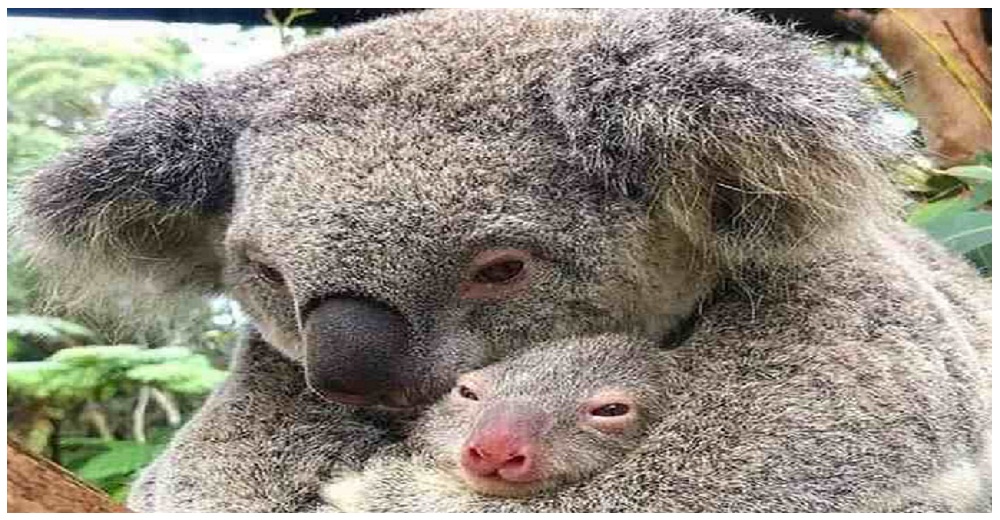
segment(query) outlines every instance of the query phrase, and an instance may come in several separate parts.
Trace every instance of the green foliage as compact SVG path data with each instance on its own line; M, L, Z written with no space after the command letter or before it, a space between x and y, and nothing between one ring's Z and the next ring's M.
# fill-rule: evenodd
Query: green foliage
M992 194L992 176L991 153L986 152L979 155L973 164L957 166L944 170L929 168L918 157L905 164L899 165L894 173L894 180L913 197L909 210L908 222L924 230L951 250L964 256L977 267L983 276L992 276ZM913 129L911 136L917 144L924 140L917 130L917 119L907 111L900 79L881 59L876 51L867 44L840 43L828 46L828 54L838 66L850 71L869 85L874 96L891 110L893 123ZM942 63L950 58L942 56Z
M7 359L15 361L36 361L44 358L52 349L64 346L91 342L97 339L97 335L91 330L79 324L55 317L28 315L8 315L6 320L7 334Z
M86 481L108 492L113 499L124 502L130 483L146 465L150 463L168 444L170 431L160 430L155 434L150 442L146 443L124 440L107 441L83 437L72 437L60 439L62 451L73 454L63 460L64 466Z
M282 46L287 49L295 41L289 30L294 22L298 19L316 13L315 9L303 8L291 8L283 20L273 9L266 9L264 17L271 25L277 29Z
M41 124L67 133L84 129L83 123L100 117L109 104L112 94L124 85L149 85L169 78L190 75L199 68L186 44L177 40L156 38L140 39L130 43L109 41L95 41L64 37L29 37L8 41L7 79L8 99L8 121Z
M107 111L113 100L135 97L139 89L177 77L191 76L201 67L186 44L178 40L158 38L144 38L129 42L95 41L67 37L33 36L7 40L7 197L10 220L14 220L17 210L16 185L24 175L37 168L71 143L75 137L93 128L94 123ZM23 257L16 237L8 233L7 271L8 312L27 312L37 306L40 298L36 276Z
M233 342L235 322L230 318L224 327L215 325L216 319L229 317L231 309L192 305L189 314L180 319L165 318L141 330L88 313L58 317L27 314L40 307L42 297L36 274L26 261L17 237L8 230L7 278L7 319L8 435L15 435L36 451L43 452L118 499L124 498L128 483L164 446L184 415L198 408L205 395L223 379L226 373L213 367L221 361L221 350ZM99 41L69 37L32 36L7 40L7 196L9 221L17 221L17 182L71 144L79 135L91 132L110 107L139 97L141 90L172 78L192 77L201 66L186 44L176 39L141 38L130 41ZM175 347L154 349L116 343L132 343L148 345L187 344L203 350Z
M914 206L908 219L910 223L923 229L950 249L965 256L986 276L991 276L992 268L991 248L992 242L992 177L991 154L982 154L974 165L957 166L946 170L930 170L924 180L924 186L919 188L923 196Z
M28 171L37 167L63 149L69 143L69 138L64 134L48 126L12 121L8 120L7 139L7 146L8 152L7 161L8 175L12 178L18 178Z
M99 372L94 370L74 371L71 367L51 361L32 361L30 362L7 362L6 368L8 393L15 397L24 397L32 400L45 401L56 407L66 407L82 400L86 400L97 394L102 384Z
M131 369L125 374L129 379L152 386L168 389L173 392L181 394L202 395L209 392L224 380L226 372L213 368L207 359L201 356L191 356L184 359L140 366Z
M36 336L55 341L92 340L96 338L96 334L84 326L59 318L47 316L23 315L7 315L6 330L8 336Z
M171 425L177 426L170 416L178 413L167 400L169 395L194 396L196 404L225 378L226 373L211 366L208 358L187 348L179 346L149 349L133 345L65 347L42 361L7 362L7 383L8 399L34 411L26 441L37 449L43 449L48 438L58 431L56 424L67 422L81 409L104 421L123 401L131 403L137 393L146 392L145 400L141 396L129 407L133 439L115 439L108 430L99 438L74 436L54 439L53 454L62 454L61 463L85 480L107 491L114 498L124 500L130 482L167 444L174 428L155 428L153 435L147 437L144 430L148 419L149 388L161 392L159 404L164 408Z
M7 362L8 392L30 399L44 401L65 407L89 401L104 401L144 385L175 393L204 395L225 378L225 372L214 368L204 356L182 347L171 347L151 350L132 345L75 347L62 349L43 362Z

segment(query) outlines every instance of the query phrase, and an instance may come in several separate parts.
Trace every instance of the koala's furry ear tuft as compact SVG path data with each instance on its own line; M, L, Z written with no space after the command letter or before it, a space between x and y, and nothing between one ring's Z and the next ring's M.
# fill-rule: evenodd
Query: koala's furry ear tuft
M60 291L80 289L74 296L94 300L108 286L124 282L135 288L149 287L152 292L178 290L212 291L219 285L222 265L220 246L233 197L230 164L240 124L219 102L221 96L206 84L170 84L147 96L144 102L114 112L101 132L88 138L27 179L19 190L20 213L17 225L33 262L58 281Z
M749 262L774 263L776 255L793 255L798 247L818 243L859 226L842 224L857 217L887 214L895 203L886 168L909 148L904 141L879 130L878 109L853 80L838 75L815 54L816 41L783 27L760 23L744 15L720 10L669 10L603 14L596 31L580 36L568 53L572 63L553 78L548 87L555 115L579 160L608 187L655 204L655 210L689 235L695 246L726 268Z

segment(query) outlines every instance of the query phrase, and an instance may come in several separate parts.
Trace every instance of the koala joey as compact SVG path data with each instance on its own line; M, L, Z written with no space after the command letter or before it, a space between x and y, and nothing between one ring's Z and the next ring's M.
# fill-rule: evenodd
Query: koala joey
M605 335L556 341L532 347L523 354L459 376L456 385L415 424L406 443L413 455L402 459L395 449L369 463L370 471L343 475L323 489L324 498L338 510L399 510L402 504L415 509L437 510L446 504L421 502L424 496L439 501L474 500L474 493L518 498L582 480L616 463L638 446L650 426L661 416L662 351L647 342L619 335ZM411 493L381 496L387 483L397 490L410 489ZM395 466L388 475L384 468Z

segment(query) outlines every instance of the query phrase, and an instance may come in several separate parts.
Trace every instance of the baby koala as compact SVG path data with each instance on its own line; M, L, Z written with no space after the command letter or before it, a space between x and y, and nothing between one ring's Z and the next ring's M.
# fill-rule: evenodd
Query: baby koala
M662 395L657 390L662 377L662 352L646 342L620 335L603 335L562 340L542 344L521 355L460 376L452 391L415 423L407 441L410 455L374 457L362 472L338 479L324 489L324 498L340 510L365 511L441 511L467 504L477 496L522 497L584 479L614 464L639 445L648 427L662 416Z

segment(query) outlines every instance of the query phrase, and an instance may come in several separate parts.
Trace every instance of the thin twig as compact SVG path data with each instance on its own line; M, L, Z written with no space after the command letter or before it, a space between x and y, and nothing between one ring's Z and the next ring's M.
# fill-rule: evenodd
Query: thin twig
M181 422L181 415L178 407L172 398L169 394L156 388L152 388L151 393L152 397L166 414L168 423L172 426L178 426Z
M84 406L83 417L87 420L94 426L103 441L109 441L113 440L113 435L108 424L107 418L103 412L99 404L89 401Z
M943 20L942 22L961 53L963 54L967 61L983 82L991 91L991 79L985 75L976 60L974 60L972 55L957 36L950 24L947 20Z
M145 427L145 413L150 397L150 387L146 386L142 386L139 391L138 401L133 411L133 437L136 442L142 444L146 444Z

